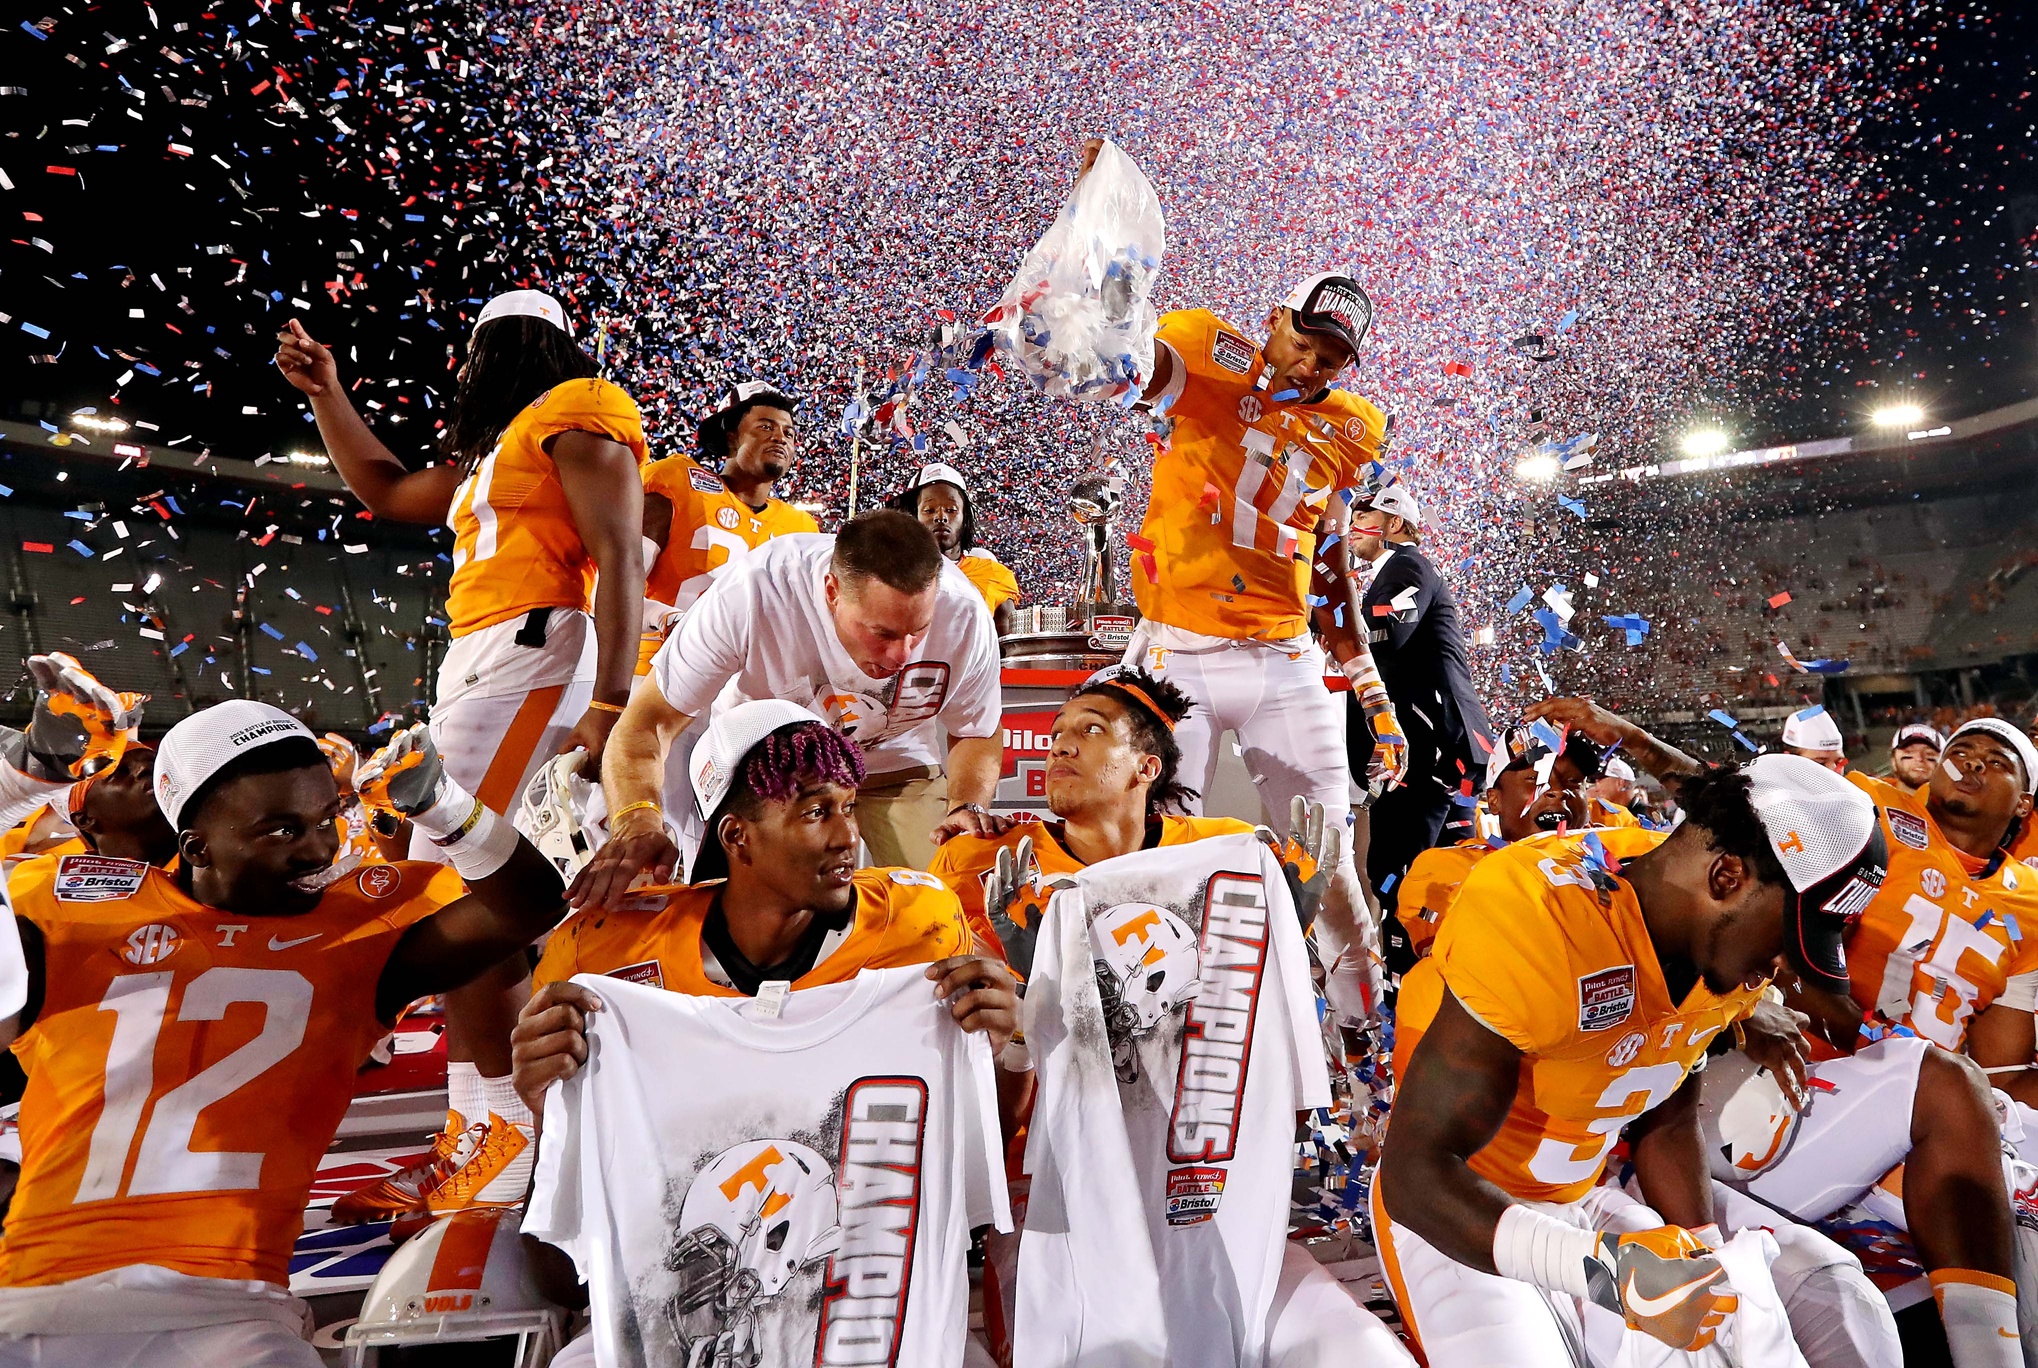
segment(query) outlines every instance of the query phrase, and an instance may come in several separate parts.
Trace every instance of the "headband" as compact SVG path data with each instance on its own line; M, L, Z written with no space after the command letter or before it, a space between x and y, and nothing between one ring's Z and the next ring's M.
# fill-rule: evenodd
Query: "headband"
M1175 732L1176 722L1139 686L1115 678L1103 681L1104 686L1118 690L1136 700L1160 722L1171 735Z

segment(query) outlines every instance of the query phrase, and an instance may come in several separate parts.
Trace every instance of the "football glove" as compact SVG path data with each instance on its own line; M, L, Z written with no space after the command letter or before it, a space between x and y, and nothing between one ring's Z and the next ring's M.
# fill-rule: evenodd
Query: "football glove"
M1289 831L1285 841L1266 825L1257 826L1254 834L1272 850L1282 867L1302 928L1306 931L1313 924L1341 855L1343 834L1339 827L1327 824L1325 805L1297 796L1291 800Z
M1005 951L1005 959L1020 982L1022 995L1033 962L1038 934L1048 903L1055 891L1070 884L1066 879L1043 884L1035 860L1031 835L1021 837L1016 847L1000 846L993 868L985 877L985 904L987 916Z
M1406 777L1409 764L1409 745L1392 704L1383 700L1376 705L1369 705L1366 710L1367 721L1374 737L1374 746L1368 762L1366 778L1368 787L1376 796L1398 786Z
M1586 1270L1592 1301L1622 1316L1627 1325L1677 1350L1689 1352L1711 1346L1721 1323L1738 1309L1738 1299L1726 1282L1726 1270L1694 1232L1671 1225L1629 1234L1604 1233Z
M390 742L356 767L354 778L355 790L363 806L372 811L392 812L403 818L413 818L431 808L439 799L447 776L426 724L417 723L396 733Z
M26 663L38 691L33 716L26 734L28 750L48 772L43 777L53 779L86 777L118 761L138 726L147 695L112 691L67 653L29 656Z

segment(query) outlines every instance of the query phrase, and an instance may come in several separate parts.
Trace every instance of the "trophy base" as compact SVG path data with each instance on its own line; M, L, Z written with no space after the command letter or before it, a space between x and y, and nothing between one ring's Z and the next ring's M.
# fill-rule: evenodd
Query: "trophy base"
M1066 608L1040 607L1021 610L1019 625L1022 629L999 639L1003 666L1014 669L1068 670L1097 670L1120 662L1140 619L1135 605L1101 605L1071 623Z

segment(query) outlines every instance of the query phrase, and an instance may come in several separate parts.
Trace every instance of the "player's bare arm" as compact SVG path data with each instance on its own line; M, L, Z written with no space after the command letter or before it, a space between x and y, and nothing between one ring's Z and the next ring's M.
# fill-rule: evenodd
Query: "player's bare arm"
M529 841L520 837L510 858L495 873L467 880L470 894L415 924L397 943L378 983L376 1006L380 1019L392 1022L405 1005L417 998L460 986L530 945L567 915L559 874Z
M1384 1150L1379 1178L1388 1215L1455 1260L1484 1272L1497 1272L1492 1254L1496 1227L1509 1202L1500 1189L1474 1173L1467 1161L1496 1136L1514 1101L1524 1055L1514 1045L1475 1019L1447 989L1437 1014L1415 1050L1395 1098L1393 1119Z
M1698 1121L1701 1075L1694 1071L1668 1100L1629 1123L1627 1134L1642 1199L1670 1224L1694 1231L1716 1224L1710 1175Z
M36 1022L44 996L45 974L44 942L40 928L30 919L16 916L14 920L19 939L26 978L26 997L20 1010L13 1016L0 1021L0 1048L9 1045Z
M1544 721L1578 730L1596 745L1607 746L1618 742L1621 749L1638 765L1668 785L1675 786L1682 778L1702 772L1701 763L1628 719L1601 707L1590 698L1552 698L1531 706L1524 714L1524 721Z
M1997 1001L1976 1016L1970 1024L1967 1039L1967 1053L1987 1074L1991 1084L2026 1106L2038 1107L2038 1070L2032 1063L2038 1056L2038 1032L2032 1012Z
M576 877L566 895L574 908L615 907L631 884L648 871L657 883L671 879L680 854L665 830L661 799L665 759L671 745L693 720L667 703L653 675L636 690L608 738L601 767L609 815L610 838Z
M958 834L997 836L1010 828L1013 819L986 810L994 797L1002 763L1002 737L995 736L984 738L956 738L949 745L945 766L949 811L933 834L937 844Z
M572 1078L587 1059L586 1024L588 1014L602 1009L599 996L583 986L565 979L542 985L523 1006L512 1034L513 1085L535 1117L542 1118L545 1094L553 1084Z
M330 349L311 338L300 322L293 318L279 335L275 363L286 379L308 398L326 450L350 490L376 516L400 522L435 525L444 523L462 476L457 467L448 463L412 473L371 431L348 399Z
M551 439L547 448L557 467L578 534L598 572L593 614L597 641L597 662L592 704L561 746L561 753L579 747L589 751L592 773L598 773L604 746L630 696L641 632L644 573L642 538L644 494L633 452L622 444L590 432L568 430Z

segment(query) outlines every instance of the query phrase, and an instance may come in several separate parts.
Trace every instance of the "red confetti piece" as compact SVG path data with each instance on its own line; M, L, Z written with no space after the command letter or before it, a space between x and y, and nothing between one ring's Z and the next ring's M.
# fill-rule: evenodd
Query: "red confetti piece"
M23 541L22 546L23 551L47 554L53 554L54 548L53 544L27 541Z
M1791 602L1793 597L1786 591L1772 596L1767 600L1770 609L1777 609Z

